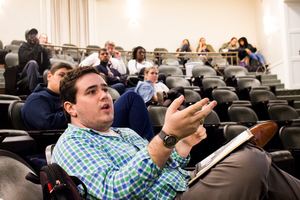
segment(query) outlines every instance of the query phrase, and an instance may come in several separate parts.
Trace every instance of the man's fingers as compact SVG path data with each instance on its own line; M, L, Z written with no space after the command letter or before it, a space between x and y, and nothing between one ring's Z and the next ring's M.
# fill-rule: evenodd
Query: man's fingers
M196 120L199 120L205 118L213 109L217 104L217 102L216 101L212 101L211 103L206 106L199 112L198 112L194 115L196 118Z
M207 98L205 98L200 101L190 106L183 110L183 111L188 113L188 114L193 116L194 114L200 110L201 110L201 108L209 102L209 99Z
M180 106L184 99L184 97L182 94L181 96L175 99L168 108L166 114L167 115L168 115L172 114L176 112L179 106Z

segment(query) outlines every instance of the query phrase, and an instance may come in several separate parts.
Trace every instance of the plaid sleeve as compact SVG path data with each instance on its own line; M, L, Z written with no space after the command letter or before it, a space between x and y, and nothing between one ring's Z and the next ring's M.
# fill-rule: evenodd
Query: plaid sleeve
M87 186L89 195L101 199L139 199L145 195L148 190L152 187L159 178L162 172L157 165L153 162L148 153L146 148L140 150L131 160L126 160L122 167L118 167L116 163L124 161L120 160L113 160L114 155L110 155L102 149L104 148L97 146L89 141L84 139L80 140L77 137L76 140L69 139L62 143L58 143L59 148L55 150L56 152L53 156L53 160L59 164L70 174L79 177Z

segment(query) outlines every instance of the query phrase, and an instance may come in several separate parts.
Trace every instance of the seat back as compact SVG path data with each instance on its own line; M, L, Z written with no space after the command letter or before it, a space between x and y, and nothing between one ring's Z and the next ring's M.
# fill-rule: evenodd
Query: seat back
M187 86L191 86L189 82L189 81L184 78L180 77L176 77L168 76L166 79L166 84L168 88L172 88L180 86L184 87Z
M247 129L249 128L243 125L233 124L228 124L226 125L225 126L223 132L224 133L224 137L226 140L230 140L234 138L241 133Z
M155 133L158 133L161 129L164 124L166 111L167 111L167 107L155 105L150 105L149 107L148 105L148 110L150 117L154 130Z
M45 154L46 160L47 165L51 164L51 161L53 152L55 145L56 144L50 144L52 145L48 145L45 150Z
M21 110L24 105L25 101L21 100L16 100L9 105L8 112L9 117L12 123L14 128L20 130L26 130L26 127L22 118L21 111Z
M4 94L0 94L0 100L21 100L19 96L11 95Z
M211 78L207 77L209 78L204 78L202 81L203 88L204 90L211 89L221 86L222 88L222 86L226 86L226 84L223 80L216 78Z
M245 67L239 66L229 66L224 69L224 73L225 77L235 77L248 75L248 71Z
M85 47L88 48L94 48L92 49L86 49L86 52L89 53L97 52L98 53L100 49L100 46L96 45L89 45Z
M223 89L219 89L217 88L212 91L212 98L218 102L219 103L227 102L238 101L239 99L236 93L232 91Z
M163 73L168 76L183 76L183 73L181 69L175 66L162 65L158 67L159 73Z
M300 118L299 117L297 111L292 107L288 105L280 104L273 104L268 107L268 113L271 120L282 121L286 121L296 119Z
M57 60L61 60L56 62L59 62L68 61L72 63L73 63L72 67L74 64L75 62L72 56L66 55L64 55L54 54L52 58L50 60L51 64L53 65L51 61L51 60L55 59Z
M20 47L20 45L16 45L10 44L12 45L7 45L5 46L5 50L8 52L18 53L18 51Z
M284 126L280 129L279 134L279 135L285 149L300 149L300 127L298 126Z
M59 57L58 59L56 55L55 57L57 58L52 58L51 57L50 62L52 66L56 63L63 62L69 64L74 68L76 67L74 60L70 57L68 56L65 58L68 60L63 59L63 56L61 55L58 56L62 58L60 59Z
M261 86L261 84L259 80L255 78L239 78L237 81L237 85L239 89L239 90L243 90L243 89L252 87L253 86Z
M0 41L0 47L1 51L3 48L3 44L1 40Z
M218 114L213 110L205 117L204 121L204 125L220 125L220 120Z
M43 195L41 185L33 183L25 179L25 177L29 171L35 174L34 170L30 166L30 165L17 155L5 150L0 150L0 197L3 199L10 199L27 200L29 199L34 200L38 200L43 199Z
M266 102L270 100L276 100L276 97L273 92L272 92L268 90L251 90L249 94L250 97L250 101L253 102L257 103L258 102Z
M228 114L231 121L235 122L244 123L248 123L253 124L257 122L258 120L258 118L256 114L251 108L243 106L230 106L228 109Z
M115 46L115 50L119 51L120 50L124 50L124 48L120 46Z
M200 94L193 90L187 89L186 88L184 92L185 94L185 98L187 106L191 105L201 100L201 98Z
M22 40L13 40L11 43L11 45L20 45L18 46L22 45L22 43L26 42Z
M197 77L202 77L217 76L217 73L216 72L212 67L208 66L195 66L192 70L192 76L196 78Z
M109 87L108 88L108 92L112 98L112 99L114 103L120 96L119 92L113 88Z
M18 53L11 52L7 54L6 53L5 60L5 68L9 68L9 67L18 65L19 64Z

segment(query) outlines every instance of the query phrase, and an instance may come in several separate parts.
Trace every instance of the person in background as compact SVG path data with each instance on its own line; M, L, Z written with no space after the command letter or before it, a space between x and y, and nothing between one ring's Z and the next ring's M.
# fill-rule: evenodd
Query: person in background
M39 40L37 37L38 31L34 28L30 29L25 32L25 37L27 42L24 42L20 47L18 51L19 62L18 71L20 80L21 79L27 76L28 79L29 89L32 93L38 84L38 76L42 75L45 70L50 68L52 66L51 65L46 48L39 44Z
M122 75L125 74L126 74L126 67L121 56L121 54L119 51L115 50L115 43L111 41L107 41L104 46L108 51L110 55L110 59L112 67L113 68L119 71ZM82 61L79 65L80 66L96 66L100 64L99 56L99 52L95 52ZM114 58L113 59L113 54L116 57Z
M248 57L255 60L259 60L262 64L265 64L265 60L262 54L258 52L256 52L257 50L257 48L249 43L245 37L240 37L238 41L240 47L239 48L239 56L240 60L242 60L241 62L243 62L243 59L247 66L249 66L250 65Z
M106 77L107 84L118 91L120 95L124 93L125 92L125 88L126 80L121 74L119 71L114 68L110 60L110 55L107 49L103 48L102 48L99 53L99 56L100 64L95 67L98 71L98 72Z
M154 101L158 102L159 105L168 106L177 98L180 96L185 94L184 92L184 88L182 87L177 87L169 89L164 83L158 81L158 75L159 71L157 67L156 66L153 66L145 68L144 74L145 74L144 78L144 82L140 81L135 89L137 93L141 95L145 102L146 103L149 101ZM183 101L178 110L182 110L186 108L186 106L185 101Z
M238 45L237 39L236 37L232 37L230 41L228 43L224 43L220 49L219 48L219 52L234 52L238 52L239 44ZM227 56L229 56L227 59L227 60L230 65L232 60L233 62L233 64L237 64L237 60L236 55L237 54L227 53ZM223 53L222 55L224 55Z
M181 52L195 52L193 48L190 44L190 43L188 39L184 39L182 42L181 47L176 51ZM180 63L183 65L187 62L188 58L181 57L185 55L186 54L182 54L178 53L176 56L178 57L178 55L180 59Z
M138 75L140 72L142 68L148 67L154 65L151 62L147 61L146 60L146 51L144 47L139 46L135 48L134 49L132 55L133 55L133 59L132 59L128 62L129 74L134 74Z
M44 33L42 33L39 37L39 43L44 46L43 44L48 44L48 36ZM48 53L48 57L49 59L52 58L52 54L51 47L49 46L45 46L45 49L46 47Z
M239 43L238 45L237 39L236 37L232 37L230 41L228 43L224 43L220 49L219 48L219 52L225 52L222 50L227 49L227 51L230 50L235 50L239 48Z
M200 39L198 43L198 45L196 49L196 52L215 52L215 51L211 45L207 44L206 43L205 37L204 39L203 37L201 38Z

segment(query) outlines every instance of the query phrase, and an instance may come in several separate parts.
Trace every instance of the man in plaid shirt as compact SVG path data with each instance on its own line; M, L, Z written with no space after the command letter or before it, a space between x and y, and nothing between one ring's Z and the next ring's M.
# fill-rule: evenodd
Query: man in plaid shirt
M265 197L272 199L294 199L299 198L300 181L282 171L272 164L270 157L261 149L250 144L242 146L220 162L208 173L191 186L187 186L187 183L196 172L187 172L183 168L189 162L189 153L192 147L206 137L206 132L199 121L206 117L217 103L213 101L208 106L202 107L209 102L207 98L181 111L176 110L184 99L182 96L175 100L168 109L162 134L167 133L169 137L174 136L178 141L175 148L171 145L172 141L164 142L160 136L155 136L149 143L133 131L127 128L110 128L113 121L113 104L110 96L107 91L107 85L94 68L90 67L81 67L68 72L62 81L60 86L61 100L67 117L71 123L60 138L55 147L52 160L60 165L71 175L79 177L87 186L90 199L261 199Z

